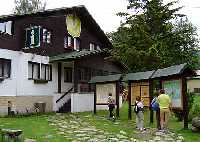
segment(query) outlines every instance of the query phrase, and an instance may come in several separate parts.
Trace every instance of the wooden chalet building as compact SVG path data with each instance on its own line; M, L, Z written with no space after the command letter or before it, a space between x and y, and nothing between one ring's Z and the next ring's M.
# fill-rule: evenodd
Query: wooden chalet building
M8 108L8 101L11 101L13 108L17 113L24 113L28 111L34 111L34 104L38 102L46 102L46 111L68 111L65 109L70 109L70 94L76 93L78 94L92 92L92 86L88 84L88 82L92 76L101 75L105 75L121 73L124 68L121 64L104 58L110 55L105 51L113 46L112 45L104 33L92 17L84 6L77 6L69 8L62 8L21 15L12 15L0 16L0 97L0 114L7 114Z

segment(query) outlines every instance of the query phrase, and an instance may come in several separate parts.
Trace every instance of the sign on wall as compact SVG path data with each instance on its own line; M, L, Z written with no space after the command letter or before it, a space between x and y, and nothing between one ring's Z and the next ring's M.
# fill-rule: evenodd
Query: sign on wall
M134 105L136 100L136 96L140 96L142 101L144 105L145 106L149 106L149 83L147 82L141 82L139 83L132 83L132 89L131 87L132 92L131 93L131 105Z
M116 103L116 84L114 83L108 83L106 84L96 84L96 103L99 104L107 104L108 98L109 93L112 93L112 96Z
M182 101L181 86L181 80L172 80L168 81L163 81L163 87L165 91L165 93L169 95L171 99L172 103L172 107L175 108L182 108Z

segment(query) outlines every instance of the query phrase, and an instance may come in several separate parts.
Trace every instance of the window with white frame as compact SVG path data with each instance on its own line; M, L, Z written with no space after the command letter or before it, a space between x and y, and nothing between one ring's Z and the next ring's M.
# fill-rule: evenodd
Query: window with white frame
M11 60L7 59L0 59L0 77L5 78L9 78L10 77L11 69Z
M68 48L73 49L77 51L81 50L80 49L80 38L76 37L74 38L70 35L66 36L68 37L64 37L64 48Z
M35 62L28 62L28 78L31 79L39 79L40 77L40 64Z
M12 35L12 21L8 21L6 22L1 22L0 25L0 32L6 33Z
M51 43L51 32L46 29L43 29L43 42L45 43L49 43L47 44Z
M39 47L40 45L40 30L41 30L40 26L32 26L34 27L27 28L26 31L26 35L25 48L32 48Z
M200 88L194 88L194 93L200 93Z
M28 64L28 78L30 79L34 79L38 80L39 79L49 81L53 80L52 79L52 66L47 64L43 64L32 62L29 61Z
M97 50L101 50L100 46L94 43L90 43L89 45L90 51Z
M50 81L52 78L52 70L51 72L52 68L51 65L45 64L41 64L41 75L40 79Z

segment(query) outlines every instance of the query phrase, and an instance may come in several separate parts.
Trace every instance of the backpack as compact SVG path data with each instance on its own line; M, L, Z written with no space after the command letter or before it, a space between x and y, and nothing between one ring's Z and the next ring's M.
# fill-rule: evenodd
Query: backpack
M151 109L155 111L159 110L159 105L156 99L157 98L154 98L151 103Z
M134 112L137 113L139 112L139 106L138 108L136 101L134 107Z

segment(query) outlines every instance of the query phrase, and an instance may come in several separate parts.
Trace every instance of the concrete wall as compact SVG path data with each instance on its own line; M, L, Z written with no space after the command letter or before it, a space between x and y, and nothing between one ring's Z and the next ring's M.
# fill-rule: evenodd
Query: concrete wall
M71 94L71 112L80 112L89 111L93 111L94 107L94 94L92 93L82 94L75 93ZM108 110L108 106L106 105L97 105L97 110ZM119 99L120 104L120 108L122 105L122 97L121 95Z

